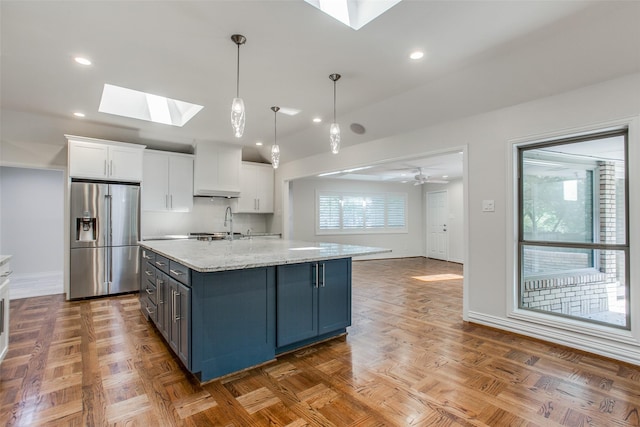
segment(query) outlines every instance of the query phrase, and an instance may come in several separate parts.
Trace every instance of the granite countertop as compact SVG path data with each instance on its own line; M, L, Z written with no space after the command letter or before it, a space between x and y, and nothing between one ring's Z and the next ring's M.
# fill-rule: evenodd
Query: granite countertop
M392 250L383 248L320 242L310 242L275 239L252 239L208 241L201 241L190 239L175 240L140 241L139 245L199 272L211 272L268 266L316 261L390 252Z

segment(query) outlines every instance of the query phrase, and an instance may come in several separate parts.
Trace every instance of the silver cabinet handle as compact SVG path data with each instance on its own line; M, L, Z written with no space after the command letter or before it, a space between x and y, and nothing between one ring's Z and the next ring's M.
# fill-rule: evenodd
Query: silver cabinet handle
M159 266L161 266L161 267L166 265L167 264L160 261L156 261L155 264Z
M114 173L113 160L111 160L110 163L110 170L109 175L113 175Z
M151 311L147 305L145 308L145 309L150 316L153 315L154 312L152 310Z
M7 271L1 275L0 276L1 277L7 277L12 274L12 271L10 270L8 271Z
M105 158L104 163L104 174L106 177L107 173L107 161Z
M321 264L322 268L322 273L320 285L321 287L325 287L325 272L326 268L325 263L323 263Z
M180 276L184 274L183 272L171 269L168 271L173 274L177 276Z
M175 298L180 296L181 294L172 290L172 304L173 322L175 323L181 319L181 318L176 312L176 300Z
M147 294L151 295L152 293L153 295L153 290L149 288L146 288L145 290Z
M150 256L143 252L143 258L148 260L151 259L151 256Z
M317 263L316 262L313 266L314 272L314 282L313 284L315 288L318 288L319 284L319 267Z
M172 196L173 195L169 195L170 204L170 208L173 209Z
M153 276L153 272L149 271L150 270L145 270L145 274L148 276Z

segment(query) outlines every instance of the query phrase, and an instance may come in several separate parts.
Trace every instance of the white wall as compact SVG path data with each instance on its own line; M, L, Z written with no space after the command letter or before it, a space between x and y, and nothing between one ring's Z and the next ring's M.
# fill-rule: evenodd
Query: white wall
M53 170L0 167L0 226L1 232L0 253L14 255L11 261L14 278L42 273L54 274L62 277L64 248L63 229L64 172L60 170Z
M422 199L422 193L420 187L396 183L379 183L362 181L329 179L318 179L311 178L292 181L292 201L293 235L288 237L296 240L309 241L319 241L379 247L391 249L392 253L378 254L367 257L360 257L357 259L376 258L392 258L418 256L424 255L424 237ZM408 194L408 233L360 234L336 235L316 235L315 229L316 207L316 191L371 192L403 192Z
M216 232L229 231L224 226L224 219L226 207L231 206L234 213L237 208L237 201L233 199L195 197L192 212L181 213L141 211L141 234L142 238L175 234L183 235L192 232ZM267 220L270 214L239 214L233 213L233 228L234 232L246 233L249 228L255 233L263 233L267 231Z
M334 170L352 168L394 158L449 151L454 147L466 146L465 212L467 217L465 236L468 246L468 255L465 260L464 318L470 320L552 341L634 363L640 364L640 298L632 300L632 331L626 339L616 337L606 338L606 332L597 337L590 331L568 331L559 326L541 325L515 318L510 311L513 301L509 297L514 288L513 265L513 216L511 186L512 140L559 132L570 133L576 130L630 117L637 118L640 113L640 73L636 73L576 90L480 115L429 127L418 131L344 148L338 156L327 153L283 164L277 171L275 191L282 191L280 183L296 178L325 172L328 164ZM638 129L631 127L630 132L630 218L640 217L640 176L635 168L640 164L640 137ZM632 296L640 293L640 251L631 251L631 278ZM495 213L482 213L482 202L485 198L495 200ZM634 227L632 231L632 245L640 243L640 235ZM280 194L277 199L282 203L283 198Z
M444 185L440 184L424 184L423 187L425 195L425 208L427 198L425 193L446 190L448 202L448 220L447 227L449 242L449 261L460 263L464 263L465 248L463 231L464 223L464 204L463 193L464 191L462 179L455 179ZM426 239L426 222L427 218L425 217L425 235L424 239Z

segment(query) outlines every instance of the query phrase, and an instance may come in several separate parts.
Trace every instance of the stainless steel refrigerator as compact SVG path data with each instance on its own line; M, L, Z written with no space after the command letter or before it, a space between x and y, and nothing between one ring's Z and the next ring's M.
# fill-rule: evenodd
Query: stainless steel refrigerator
M140 212L140 187L135 185L87 182L72 182L70 194L70 289L69 298L73 299L137 291L139 287L139 260L138 251Z

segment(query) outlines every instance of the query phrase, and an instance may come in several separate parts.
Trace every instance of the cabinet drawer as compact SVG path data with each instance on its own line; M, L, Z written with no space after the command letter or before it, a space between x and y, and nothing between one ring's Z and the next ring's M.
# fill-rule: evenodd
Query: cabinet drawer
M148 280L147 280L142 291L146 296L153 304L157 304L157 288L154 281Z
M146 249L142 249L142 259L153 264L155 263L155 259L156 255L155 253Z
M146 319L155 322L153 323L157 322L157 307L154 303L149 300L149 298L144 297L140 299L141 310Z
M153 263L149 262L145 262L143 265L143 270L142 274L143 278L150 280L155 280L156 270L156 269Z
M166 258L156 254L154 264L157 268L166 273L169 274L169 268L170 260Z
M190 287L190 269L187 267L174 261L170 261L170 268L169 273L171 277L180 282Z

